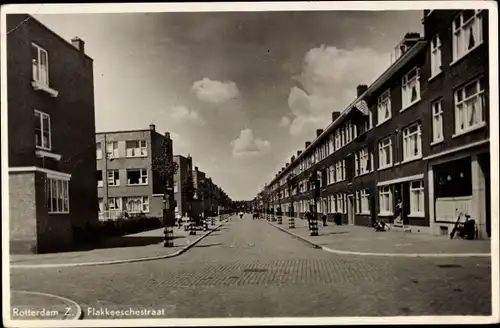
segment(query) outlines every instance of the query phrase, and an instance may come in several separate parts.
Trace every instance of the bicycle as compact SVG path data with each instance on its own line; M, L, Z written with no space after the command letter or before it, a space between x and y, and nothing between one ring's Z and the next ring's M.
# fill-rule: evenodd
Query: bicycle
M469 240L478 239L478 229L474 219L471 219L471 215L460 212L454 227L450 235L450 239L454 239L455 235L459 238L465 239ZM465 216L465 222L460 222L462 216ZM458 212L458 209L455 210Z

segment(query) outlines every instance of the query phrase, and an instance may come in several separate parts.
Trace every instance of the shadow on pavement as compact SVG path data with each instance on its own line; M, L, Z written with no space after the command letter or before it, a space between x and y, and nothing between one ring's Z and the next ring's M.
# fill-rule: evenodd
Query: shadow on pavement
M350 232L344 231L340 232L337 232L323 233L320 232L319 235L322 236L330 235L341 234L346 234Z
M121 237L113 237L97 242L80 246L76 251L88 251L98 249L125 248L128 247L135 247L152 245L156 244L163 243L165 239L163 236L123 236ZM174 236L174 239L184 238L181 236Z

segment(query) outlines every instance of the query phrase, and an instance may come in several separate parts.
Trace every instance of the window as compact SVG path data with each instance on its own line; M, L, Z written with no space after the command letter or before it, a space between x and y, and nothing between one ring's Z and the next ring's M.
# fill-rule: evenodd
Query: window
M119 186L120 184L119 174L119 170L110 170L107 172L108 182L108 186Z
M127 200L126 206L127 212L132 213L148 213L149 211L149 198L145 196L143 197L129 197Z
M391 107L390 94L390 90L388 90L382 94L378 99L378 103L377 107L378 113L378 124L381 124L391 118Z
M337 162L335 165L336 174L336 178L335 181L338 182L343 181L345 178L345 160L344 160Z
M39 84L45 86L49 87L49 81L48 60L48 52L36 44L32 43L32 79Z
M389 186L379 187L379 192L380 214L393 214L392 211L392 192L390 187Z
M97 170L97 186L99 187L103 187L103 179L102 170Z
M419 123L411 126L403 130L403 160L410 160L414 159L421 158L422 154L421 129L421 124Z
M116 141L110 141L112 142L107 142L107 158L117 158L119 157L118 146L118 142Z
M479 10L465 10L456 16L453 22L453 60L455 61L466 55L468 53L483 42L482 20L481 11Z
M403 77L402 84L402 108L404 109L410 106L416 102L420 100L420 92L419 73L419 69L414 67L408 74Z
M174 186L173 190L174 188L174 193L178 193L179 191L178 185L178 181L174 181Z
M443 134L443 114L441 100L435 102L431 104L432 112L432 130L433 136L432 138L433 142L437 142L442 141L444 137Z
M50 116L47 114L36 110L34 111L35 119L35 137L36 147L47 150L51 150L51 131Z
M147 185L148 183L148 173L147 169L128 169L127 172L127 184L130 185Z
M102 159L102 147L101 142L97 142L96 145L96 159Z
M45 184L45 188L46 200L47 208L49 213L69 213L69 182L66 180L61 180L55 178L47 177Z
M412 181L410 185L410 205L411 211L410 215L423 215L424 213L424 184L422 180L418 180L420 181Z
M355 173L357 176L360 175L367 173L370 171L370 156L369 152L367 148L365 148L355 154Z
M126 157L142 157L147 156L147 151L146 140L135 140L133 141L126 141Z
M431 77L433 77L437 75L437 74L441 72L442 59L441 46L441 42L439 36L440 35L435 35L431 41L430 53L431 65Z
M344 207L343 194L338 194L336 197L336 212L339 213L344 213Z
M370 213L369 202L370 193L368 189L365 189L360 191L359 208L359 213L364 214L368 214Z
M387 168L388 167L392 166L392 142L390 137L389 137L379 142L379 169Z
M455 93L455 133L464 132L474 128L484 122L483 121L484 95L485 78L480 78L459 89Z
M108 208L110 211L114 211L121 210L122 208L122 199L119 197L111 197L109 198L108 199Z

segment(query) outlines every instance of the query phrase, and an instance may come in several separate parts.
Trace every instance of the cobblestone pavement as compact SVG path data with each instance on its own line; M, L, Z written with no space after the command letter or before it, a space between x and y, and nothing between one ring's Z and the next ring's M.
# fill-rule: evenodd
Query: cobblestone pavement
M73 299L81 305L86 319L112 317L90 315L88 307L111 309L142 308L162 311L161 317L176 318L233 317L360 316L437 315L491 315L491 294L490 261L486 258L425 258L387 258L333 254L312 248L271 226L263 220L252 220L248 214L243 220L235 219L205 239L182 256L165 260L94 267L29 270L13 269L11 273L11 288L53 293Z

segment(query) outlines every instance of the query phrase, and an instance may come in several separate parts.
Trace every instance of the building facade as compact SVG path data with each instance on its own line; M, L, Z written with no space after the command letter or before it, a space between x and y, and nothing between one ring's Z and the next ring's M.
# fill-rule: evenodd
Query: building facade
M106 132L96 133L95 156L97 163L97 184L100 219L143 215L153 217L163 217L165 184L173 189L173 174L167 174L164 168L173 162L173 156L172 151L173 145L168 132L163 135L155 131L155 125L151 124L149 129L129 131ZM171 194L167 190L167 195Z
M95 174L95 130L93 68L93 60L85 53L83 41L75 37L71 44L28 15L7 15L7 30L11 31L7 37L8 148L10 214L10 242L11 252L32 252L41 253L70 249L89 223L98 219L97 191L94 184Z
M316 204L318 213L332 217L334 213L340 213L344 224L371 226L376 219L392 223L400 209L404 224L412 231L448 235L460 212L469 214L478 223L480 236L487 239L490 235L489 142L488 70L487 11L461 10L424 11L424 36L409 32L395 49L393 60L389 68L370 85L358 85L356 99L340 113L332 112L332 122L324 129L317 129L315 140L306 142L304 150L298 151L267 186L264 194L271 198L265 206L275 211L280 207L285 214L303 216L311 204ZM310 178L313 172L317 175L319 187L316 191Z

